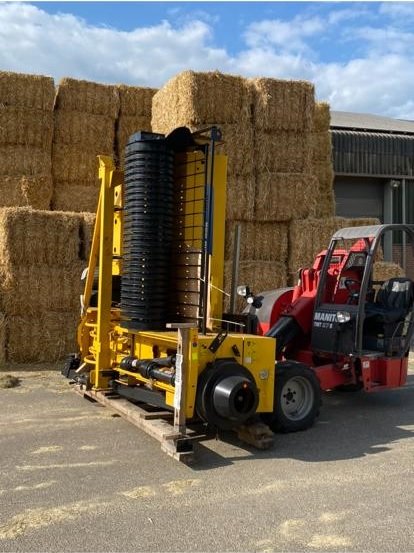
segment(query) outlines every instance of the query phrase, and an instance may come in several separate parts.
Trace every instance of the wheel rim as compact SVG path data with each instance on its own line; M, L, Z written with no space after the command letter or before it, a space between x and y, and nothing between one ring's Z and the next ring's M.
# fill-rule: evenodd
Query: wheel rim
M281 408L284 416L293 421L297 421L302 419L308 415L312 408L314 400L314 391L309 380L303 377L298 376L290 378L283 386L281 394Z

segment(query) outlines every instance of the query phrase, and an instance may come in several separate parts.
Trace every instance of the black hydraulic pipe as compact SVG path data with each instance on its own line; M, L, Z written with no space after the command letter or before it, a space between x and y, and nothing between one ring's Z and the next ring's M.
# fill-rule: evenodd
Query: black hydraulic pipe
M171 367L172 369L175 362L175 355L164 358L141 360L132 356L125 357L120 364L121 369L127 370L133 372L137 372L145 378L156 380L175 386L175 372L162 370L163 367L167 368Z

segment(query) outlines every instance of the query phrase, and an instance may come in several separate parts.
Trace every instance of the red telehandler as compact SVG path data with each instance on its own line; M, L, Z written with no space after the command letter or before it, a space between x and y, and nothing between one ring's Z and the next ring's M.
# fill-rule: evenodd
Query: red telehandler
M397 277L382 281L373 280L374 262L387 234L393 232L403 243L414 244L414 225L375 225L340 229L334 234L328 248L317 255L312 267L300 270L296 287L269 291L254 295L247 286L239 286L236 292L246 298L248 306L244 311L245 325L258 334L276 338L276 377L274 402L281 407L270 414L262 414L263 419L273 431L292 432L310 427L319 413L321 391L336 389L373 392L402 386L406 383L409 351L414 328L413 315L414 282L407 278Z

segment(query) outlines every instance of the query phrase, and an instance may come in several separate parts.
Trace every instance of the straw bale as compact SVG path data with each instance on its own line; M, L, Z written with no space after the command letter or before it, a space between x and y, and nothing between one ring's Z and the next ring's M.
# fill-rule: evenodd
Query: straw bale
M43 175L48 176L51 172L51 155L50 150L46 150L38 148L19 146L0 146L0 170L3 175L12 176L23 176L21 175L32 176Z
M53 139L54 143L59 145L86 146L88 150L93 150L99 152L112 152L115 138L115 121L112 117L79 112L80 111L70 111L56 110L54 114L54 130Z
M51 204L52 210L57 211L90 212L96 212L99 196L99 188L92 185L80 185L59 181L55 183Z
M35 315L40 311L52 310L61 312L70 311L75 312L80 305L81 282L80 278L86 262L76 261L69 267L41 265L23 265L11 267L2 267L0 271L1 279L0 287L2 300L1 309L8 315Z
M405 273L404 269L397 263L381 261L374 262L373 271L373 280L378 281L385 281L391 278L396 277L404 277Z
M52 151L52 173L55 186L57 182L66 182L81 185L99 187L99 169L98 154L105 155L112 155L112 151L106 152L101 152L91 149L86 144L85 147L77 146L71 146L54 144Z
M6 361L7 356L6 355L7 331L7 323L6 318L4 313L0 313L0 366L4 365Z
M24 206L28 206L36 209L45 210L49 209L53 188L51 176L24 177L14 177L0 176L0 207Z
M264 223L258 222L238 222L241 224L240 257L241 260L277 261L283 263L287 262L288 252L288 223ZM226 221L225 258L232 260L234 247L234 234L237 221Z
M33 210L22 206L14 208L0 208L0 262L7 267L14 265L42 265L71 267L73 263L79 260L79 237L81 218L80 214Z
M15 145L43 148L50 151L52 141L53 129L53 112L49 111L26 109L11 107L5 107L0 104L0 144L3 146Z
M7 355L8 361L18 363L43 362L52 362L57 361L76 349L76 330L78 319L78 314L61 312L47 311L38 313L34 316L27 315L11 316L7 319L8 332Z
M257 171L261 173L267 172L274 173L309 173L311 168L311 156L312 152L311 145L311 133L300 133L292 131L275 130L271 132L258 130L255 134L255 139L254 152Z
M123 167L125 154L125 147L131 135L139 131L147 131L151 132L151 116L129 116L123 115L119 117L116 133L116 154L122 168Z
M330 115L330 105L326 102L316 102L315 104L313 118L313 132L325 132L329 131L331 118Z
M310 137L312 152L312 157L313 161L319 162L332 163L332 145L331 136L330 132L325 131L323 132L319 132L311 133L311 139Z
M128 116L139 117L145 117L151 120L152 102L153 97L157 91L157 89L132 86L122 84L118 85L118 89L120 104L120 109L119 111L120 117Z
M254 91L254 123L257 128L272 131L279 129L295 131L308 131L312 128L314 111L314 87L310 82L302 81L281 80L268 78L251 79L251 81Z
M118 88L114 85L106 85L88 81L69 78L63 78L60 82L57 91L55 105L55 109L61 109L69 111L77 111L91 114L102 115L114 118L118 117L119 109L119 97Z
M255 217L254 210L256 188L254 175L241 176L228 174L227 180L226 203L226 220L253 221Z
M319 218L335 216L335 200L333 183L334 179L334 172L331 160L323 162L312 162L312 172L318 181L317 209L315 215Z
M255 295L265 291L280 288L286 286L287 282L287 275L286 264L272 261L265 261L245 260L240 262L239 269L239 277L237 285L248 285ZM230 295L231 287L232 265L231 261L226 261L224 269L224 290ZM237 311L240 311L247 305L244 299L238 297L237 306ZM225 296L224 303L224 310L229 310L229 296Z
M26 108L52 111L53 107L55 95L55 90L53 78L37 75L29 75L25 74L0 71L0 105L5 106L12 106L18 108Z
M170 80L154 95L152 105L152 127L155 132L167 133L179 126L185 126L196 127L201 125L231 123L237 123L242 120L250 122L253 97L253 89L247 80L241 77L214 72L198 73L191 71L184 71Z
M90 213L84 212L80 214L81 218L81 258L88 261L92 242L94 229L96 217L96 213Z
M305 218L314 214L316 203L316 196L315 192L318 188L317 182L314 176L310 174L294 173L261 173L257 177L255 200L255 219L261 221L269 221L282 222L296 219Z
M249 175L253 173L255 168L254 149L254 130L250 122L242 122L235 124L223 124L219 126L222 133L224 144L217 146L217 153L223 154L227 154L227 165L228 175Z
M305 267L312 266L315 256L321 251L327 248L333 233L342 228L369 225L379 224L378 219L368 218L361 218L349 219L341 217L328 217L330 218L318 219L295 220L290 223L289 230L289 275L291 279L301 267Z

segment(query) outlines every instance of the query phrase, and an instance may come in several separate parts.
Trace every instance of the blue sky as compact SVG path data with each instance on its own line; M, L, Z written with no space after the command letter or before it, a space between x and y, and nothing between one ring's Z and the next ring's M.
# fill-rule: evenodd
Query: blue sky
M144 86L159 87L173 75L184 69L215 70L248 76L265 76L311 80L315 85L318 99L329 101L334 109L375 113L414 120L414 2L133 2L90 2L32 3L0 2L0 69L53 75L56 79L67 76L107 82L122 82Z

